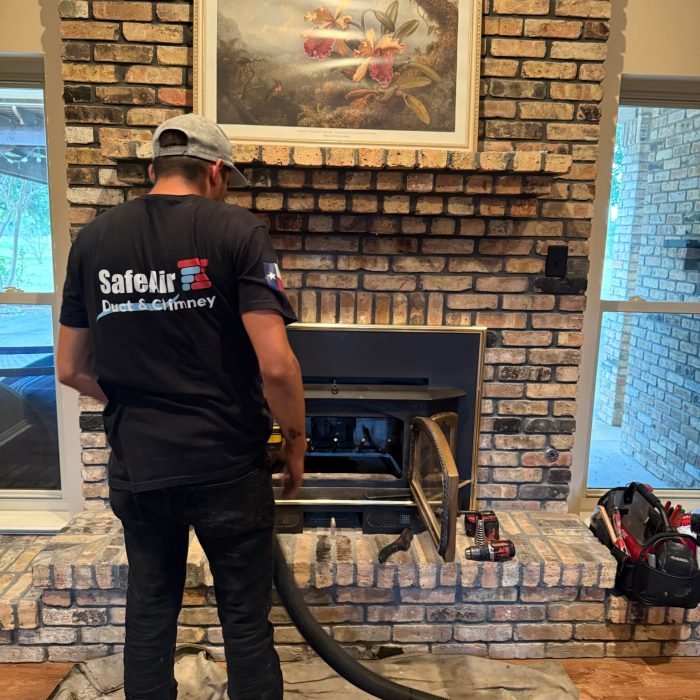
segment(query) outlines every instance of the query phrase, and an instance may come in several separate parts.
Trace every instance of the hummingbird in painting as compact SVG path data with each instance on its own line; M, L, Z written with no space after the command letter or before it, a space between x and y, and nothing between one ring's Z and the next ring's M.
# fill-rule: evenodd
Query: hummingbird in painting
M275 79L274 84L270 89L265 99L268 101L277 96L282 92L283 88L281 81Z

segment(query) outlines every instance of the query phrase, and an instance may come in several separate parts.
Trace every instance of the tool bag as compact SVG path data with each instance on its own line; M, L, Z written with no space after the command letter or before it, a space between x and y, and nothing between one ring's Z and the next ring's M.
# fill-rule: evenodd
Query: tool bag
M590 528L595 535L611 552L617 560L616 589L628 598L650 606L693 608L700 602L700 571L698 565L698 542L695 537L679 533L669 522L666 512L658 498L643 484L634 482L626 486L611 489L600 498L590 522ZM619 514L620 532L628 552L624 552L610 535L599 509L605 509L611 523L615 521L615 508Z

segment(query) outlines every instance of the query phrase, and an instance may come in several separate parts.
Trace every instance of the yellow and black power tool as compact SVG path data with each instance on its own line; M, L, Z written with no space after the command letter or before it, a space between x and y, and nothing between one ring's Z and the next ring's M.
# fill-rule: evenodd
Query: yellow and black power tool
M267 442L267 454L269 462L273 467L273 471L281 471L282 466L279 459L279 455L283 444L283 436L279 424L275 421L273 422L272 431Z

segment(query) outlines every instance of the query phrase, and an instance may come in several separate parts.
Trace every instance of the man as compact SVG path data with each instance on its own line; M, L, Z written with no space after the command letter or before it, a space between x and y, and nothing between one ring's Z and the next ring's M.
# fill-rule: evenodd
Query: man
M229 694L232 699L271 700L283 697L281 674L268 619L273 561L274 500L265 452L271 422L265 399L286 437L281 456L287 467L284 496L293 496L302 483L305 446L303 391L299 367L287 340L285 323L296 320L283 290L271 242L263 224L250 212L223 203L228 187L247 184L233 164L231 146L221 128L199 115L182 115L164 122L154 134L151 193L107 211L78 234L70 253L60 321L57 366L59 381L106 403L103 422L112 451L109 466L110 501L123 526L129 569L126 616L125 691L127 700L164 700L177 697L173 665L178 613L182 602L190 524L194 528L212 569L229 673Z

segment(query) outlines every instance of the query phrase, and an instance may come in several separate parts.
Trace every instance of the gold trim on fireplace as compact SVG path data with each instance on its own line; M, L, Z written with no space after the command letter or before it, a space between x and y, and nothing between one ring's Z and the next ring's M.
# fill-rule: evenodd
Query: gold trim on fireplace
M347 506L351 507L360 506L401 506L416 507L416 503L412 500L373 500L329 499L281 499L276 501L276 506L317 506L321 505L326 506Z
M331 330L354 331L360 330L367 331L375 331L388 330L400 332L455 332L478 333L486 333L487 327L483 326L450 326L428 325L403 325L381 324L356 324L322 323L296 322L287 327L295 329L324 330Z
M409 486L416 504L438 552L446 562L454 561L456 544L456 515L458 508L457 497L459 476L450 446L441 429L432 418L417 417L412 420L411 429L409 467ZM425 493L420 477L416 476L419 442L422 435L431 443L440 464L443 492L441 497L436 500ZM442 505L445 520L441 517L439 522L431 505ZM444 550L440 550L444 534L445 535Z

